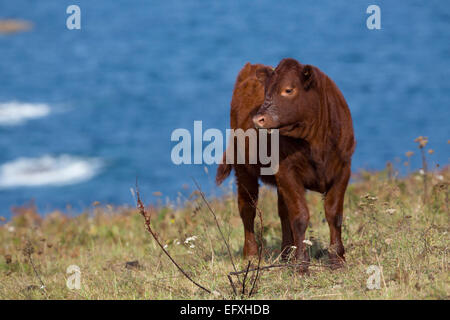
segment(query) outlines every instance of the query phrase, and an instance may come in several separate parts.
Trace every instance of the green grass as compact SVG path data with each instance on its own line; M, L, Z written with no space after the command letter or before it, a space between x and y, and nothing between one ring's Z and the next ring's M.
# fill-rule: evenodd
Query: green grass
M176 210L167 205L152 209L152 226L173 257L194 280L216 292L213 296L199 289L182 276L157 245L145 228L143 219L135 209L97 205L80 216L70 218L57 210L42 219L32 206L16 209L12 220L0 222L0 299L240 299L249 297L234 296L226 275L234 268L211 214L197 192L191 198ZM320 195L313 193L307 195L311 216L307 237L313 244L310 248L312 266L308 276L300 276L291 268L263 270L252 299L449 299L448 249L449 237L449 205L448 201L450 169L428 174L428 203L423 203L423 176L416 172L403 179L388 178L388 171L373 173L366 172L356 175L346 194L343 234L347 262L344 268L333 271L326 267L327 258L325 254L329 241L329 230L325 219ZM210 201L228 241L238 269L245 269L247 262L242 260L243 228L238 212L235 194L230 193ZM261 188L259 206L263 213L264 265L279 263L281 230L276 207L276 194L273 189ZM65 271L70 264L81 268L81 290L71 290L66 287L68 276ZM382 267L380 289L368 290L365 283L370 275L365 272L370 265ZM31 257L45 286L43 290L24 249L29 241L32 249ZM183 241L193 235L198 236L192 249ZM138 260L138 268L127 268L125 263Z

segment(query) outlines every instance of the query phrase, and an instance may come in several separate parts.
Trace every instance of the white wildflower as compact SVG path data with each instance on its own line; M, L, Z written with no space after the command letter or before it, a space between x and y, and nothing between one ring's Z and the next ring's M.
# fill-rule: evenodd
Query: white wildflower
M189 244L189 242L194 241L199 237L196 236L192 236L187 238L186 239L184 242L185 244Z
M386 208L386 213L391 214L395 213L396 211L396 209L392 208L388 208L387 210Z
M306 239L307 240L303 240L303 243L309 246L312 246L313 244L311 241Z
M15 227L13 226L9 226L8 229L8 231L12 233L13 232L15 231Z

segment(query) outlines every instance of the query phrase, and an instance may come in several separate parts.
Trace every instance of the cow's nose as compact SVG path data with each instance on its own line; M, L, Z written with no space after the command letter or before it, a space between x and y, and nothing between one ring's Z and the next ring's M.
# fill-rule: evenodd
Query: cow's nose
M266 116L262 115L257 115L253 117L253 119L254 125L258 128L263 128L266 122Z

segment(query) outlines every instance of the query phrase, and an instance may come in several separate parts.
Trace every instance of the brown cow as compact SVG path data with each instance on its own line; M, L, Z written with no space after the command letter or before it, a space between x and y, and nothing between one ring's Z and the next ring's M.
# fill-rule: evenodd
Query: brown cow
M324 194L325 215L330 229L329 259L333 268L341 266L344 261L344 249L341 237L344 196L351 172L351 159L356 143L354 137L351 115L344 97L334 82L318 68L310 65L304 65L293 59L283 59L275 69L267 66L246 64L237 77L231 103L231 128L246 130L252 128L279 129L279 171L274 175L260 175L260 163L254 164L225 164L226 151L223 156L224 163L219 165L215 181L220 185L234 167L237 182L238 204L245 231L244 257L258 254L254 233L255 205L258 195L258 180L277 186L278 202L278 211L282 227L282 252L285 259L292 245L296 247L295 256L301 265L300 272L307 272L309 259L305 243L305 233L309 220L309 213L305 197L305 190L309 189ZM245 147L248 154L248 143Z

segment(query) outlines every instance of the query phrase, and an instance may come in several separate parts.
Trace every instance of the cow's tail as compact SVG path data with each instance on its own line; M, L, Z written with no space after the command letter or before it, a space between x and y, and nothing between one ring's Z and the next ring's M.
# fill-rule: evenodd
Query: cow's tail
M222 163L218 165L216 176L216 183L217 185L221 185L224 180L229 176L232 170L232 165L226 163L226 150L223 154L223 156Z

